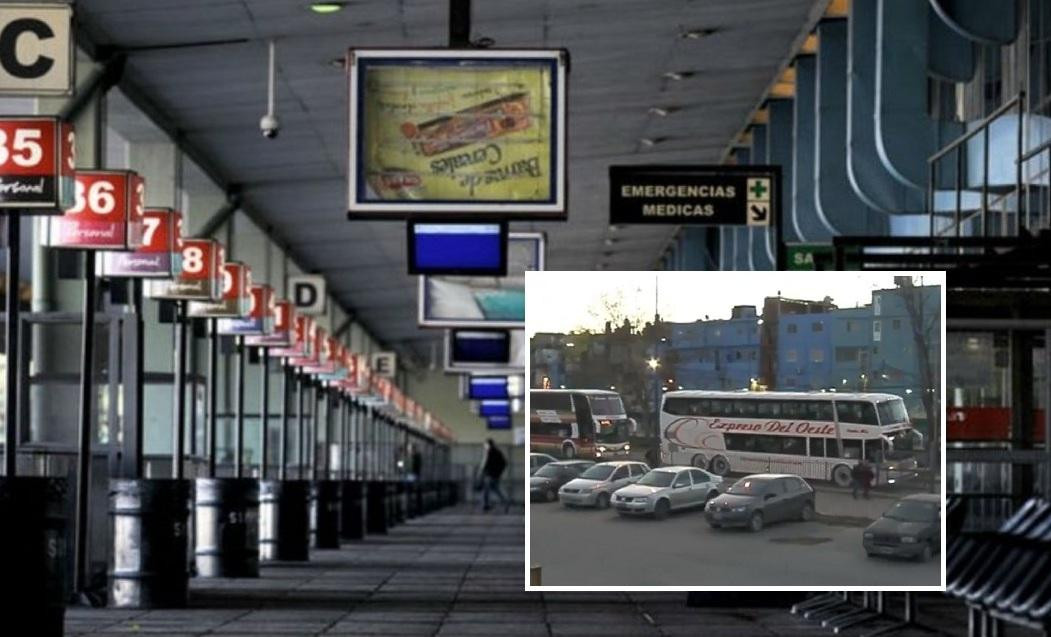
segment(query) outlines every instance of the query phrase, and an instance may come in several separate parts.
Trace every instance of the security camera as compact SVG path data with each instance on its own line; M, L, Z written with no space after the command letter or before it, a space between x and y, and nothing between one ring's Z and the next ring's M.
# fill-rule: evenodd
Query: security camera
M272 114L267 114L262 117L259 124L263 136L269 139L273 139L277 137L280 130L280 123L277 117Z

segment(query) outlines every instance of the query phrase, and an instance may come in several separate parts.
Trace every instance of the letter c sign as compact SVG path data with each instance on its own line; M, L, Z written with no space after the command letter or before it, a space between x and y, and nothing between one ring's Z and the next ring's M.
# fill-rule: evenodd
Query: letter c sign
M0 4L0 95L19 95L46 96L71 94L73 86L72 6L68 4L41 3L37 4Z
M323 315L326 308L326 292L325 279L319 275L306 275L288 277L288 293L297 313L305 315Z

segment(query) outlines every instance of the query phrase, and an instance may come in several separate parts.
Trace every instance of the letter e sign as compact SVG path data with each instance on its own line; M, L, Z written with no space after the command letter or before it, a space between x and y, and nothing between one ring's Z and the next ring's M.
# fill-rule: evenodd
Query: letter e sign
M326 289L324 276L316 275L305 275L288 277L288 292L295 309L299 313L305 315L323 315L326 309Z
M73 87L72 7L68 4L52 3L0 3L0 95L54 96L71 94Z
M371 354L371 368L374 375L390 378L394 378L396 371L396 352L375 352Z

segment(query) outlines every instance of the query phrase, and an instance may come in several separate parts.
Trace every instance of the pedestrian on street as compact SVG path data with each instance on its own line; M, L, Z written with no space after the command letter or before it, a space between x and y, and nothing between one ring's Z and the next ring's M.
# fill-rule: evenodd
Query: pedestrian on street
M853 488L852 493L853 498L857 500L859 487L865 499L869 499L869 493L872 480L874 476L872 469L862 457L852 470L852 484Z
M490 491L494 492L504 505L505 513L510 507L510 501L500 488L500 479L507 466L506 459L490 437L483 446L483 457L478 472L478 476L483 492L483 510L490 511Z

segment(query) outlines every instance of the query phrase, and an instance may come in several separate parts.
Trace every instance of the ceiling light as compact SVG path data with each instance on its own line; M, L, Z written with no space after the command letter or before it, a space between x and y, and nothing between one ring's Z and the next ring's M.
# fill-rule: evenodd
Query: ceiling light
M310 7L311 11L318 14L331 14L341 11L348 3L344 1L327 1L325 2L311 2Z
M717 32L718 28L700 28L696 29L682 30L679 35L680 38L694 40L709 36Z
M693 76L695 72L689 71L670 71L662 74L662 77L666 79L677 81Z
M614 245L617 241L617 239L610 237L609 237L604 240L605 245L610 246Z
M639 143L644 147L652 147L665 141L667 141L668 137L645 137L639 139Z
M648 114L660 117L665 117L680 110L680 107L676 106L656 106L648 108Z
M620 230L622 226L616 225L610 225L609 227L609 231L611 232L615 232Z

